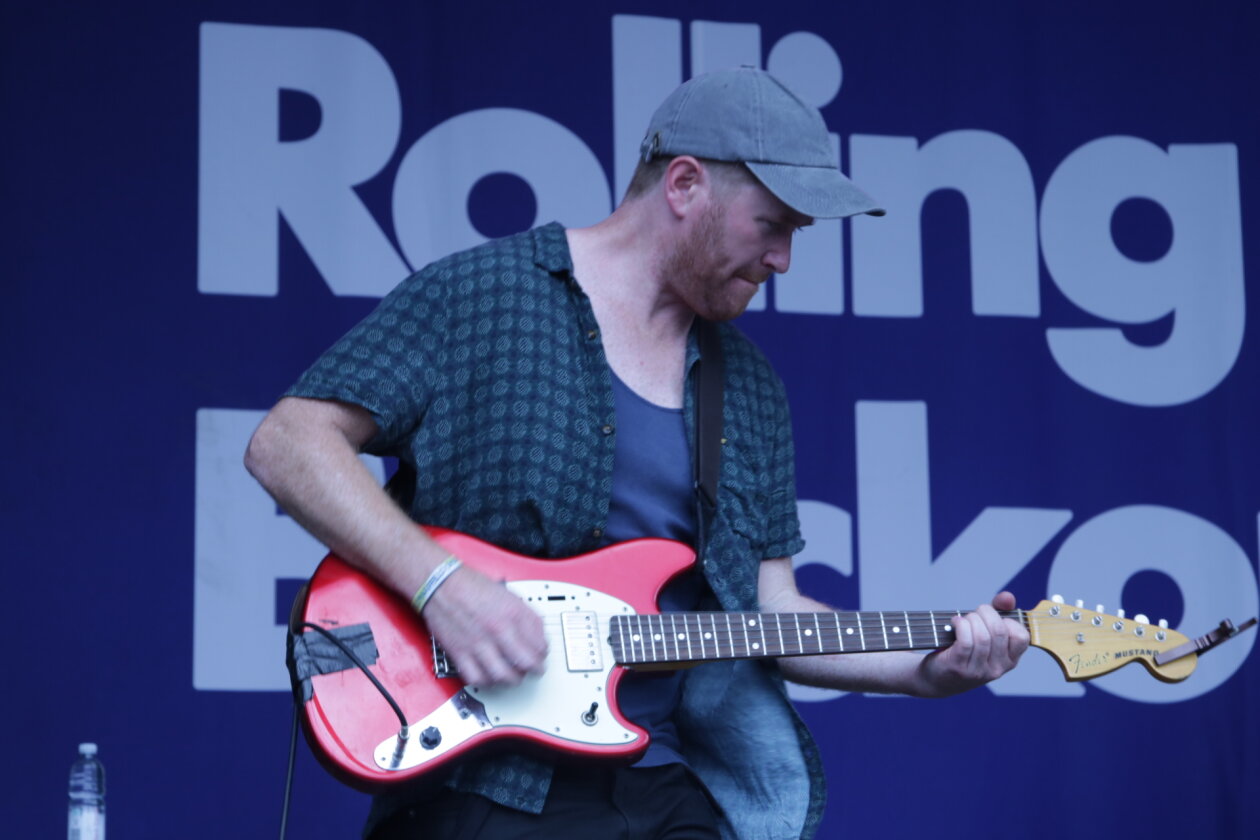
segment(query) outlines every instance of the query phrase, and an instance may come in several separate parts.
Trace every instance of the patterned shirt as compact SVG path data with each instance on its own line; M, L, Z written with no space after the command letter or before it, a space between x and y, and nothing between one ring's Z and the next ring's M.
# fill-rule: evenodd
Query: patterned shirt
M373 415L379 430L365 450L393 457L416 472L409 513L416 521L465 532L522 555L562 558L599 549L608 517L616 426L611 376L594 313L573 272L564 229L554 223L441 259L411 276L310 368L287 394L359 404ZM821 814L823 791L818 754L790 704L772 664L738 661L705 664L688 672L678 719L688 761L712 791L741 839L811 836ZM729 323L720 328L725 367L722 463L717 511L700 566L722 610L756 610L759 562L792 555L803 548L796 511L790 420L781 383L762 354ZM496 755L462 764L448 783L521 810L540 813L550 781L550 763L524 755ZM695 409L690 386L684 396L684 417L694 447ZM694 334L688 340L686 367L689 378L699 354ZM377 816L400 804L387 797L377 803Z

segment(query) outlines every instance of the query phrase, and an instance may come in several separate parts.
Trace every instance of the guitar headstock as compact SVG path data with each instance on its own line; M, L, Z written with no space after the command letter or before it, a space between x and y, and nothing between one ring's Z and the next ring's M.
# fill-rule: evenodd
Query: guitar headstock
M1057 660L1069 681L1088 680L1110 672L1135 661L1141 662L1154 677L1165 682L1179 682L1189 676L1197 664L1197 656L1194 652L1161 665L1155 661L1157 656L1191 641L1184 635L1168 628L1165 621L1152 626L1142 614L1127 619L1121 610L1118 615L1103 614L1101 605L1095 610L1085 609L1079 600L1075 606L1063 603L1061 598L1043 600L1034 609L1024 612L1033 645L1047 651Z

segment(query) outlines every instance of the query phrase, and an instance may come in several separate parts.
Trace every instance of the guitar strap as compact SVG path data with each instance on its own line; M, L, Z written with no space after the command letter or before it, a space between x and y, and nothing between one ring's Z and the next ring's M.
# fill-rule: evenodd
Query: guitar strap
M698 558L703 556L709 526L716 510L722 446L724 363L718 326L712 321L698 319L697 332L700 354L695 381L696 424L695 481L697 504L697 518L696 551Z

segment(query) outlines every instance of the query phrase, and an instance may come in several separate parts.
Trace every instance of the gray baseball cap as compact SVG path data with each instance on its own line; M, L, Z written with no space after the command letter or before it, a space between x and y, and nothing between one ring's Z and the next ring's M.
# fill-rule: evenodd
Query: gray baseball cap
M884 215L885 211L841 172L820 110L804 102L768 72L747 66L698 75L677 88L654 113L639 152L644 163L658 157L685 155L744 164L771 193L797 212L816 218L837 218L861 214Z

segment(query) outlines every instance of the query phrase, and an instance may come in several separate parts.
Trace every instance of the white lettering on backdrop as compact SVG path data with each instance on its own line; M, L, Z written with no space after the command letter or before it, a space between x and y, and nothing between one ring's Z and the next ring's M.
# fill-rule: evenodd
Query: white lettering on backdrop
M850 169L856 180L901 213L851 222L852 274L846 279L841 222L822 222L796 242L791 283L775 285L773 306L779 312L842 315L848 281L854 317L923 317L919 208L935 190L958 190L968 203L973 314L982 317L1040 318L1039 256L1064 297L1104 323L1095 327L1045 325L1050 355L1066 376L1094 394L1141 407L1173 406L1200 398L1226 378L1238 356L1244 331L1241 212L1236 149L1232 144L1174 144L1166 151L1138 138L1102 137L1067 155L1048 180L1039 207L1027 161L1010 141L992 132L958 129L928 140L855 134L849 137ZM541 218L583 225L606 214L629 181L642 129L655 105L683 79L683 24L675 19L619 15L612 18L614 190L593 152L572 131L542 115L517 109L487 109L453 116L431 128L402 152L390 208L397 246L352 188L377 176L400 152L401 101L393 71L375 47L356 35L336 30L206 23L201 28L198 288L202 293L270 296L278 293L278 225L282 216L335 295L381 297L413 267L483 239L467 216L467 194L484 175L508 171L530 184ZM812 549L797 562L824 562L848 576L859 557L862 607L969 604L978 581L1008 580L1071 521L1071 511L989 506L935 559L931 551L926 404L860 402L857 410L859 544L853 552L851 515L823 502L801 500L802 522ZM239 458L259 413L206 408L198 412L194 684L198 689L271 690L286 686L274 657L284 630L274 623L275 581L307 576L322 551L245 475ZM1194 625L1256 612L1257 592L1250 561L1234 540L1210 522L1171 507L1119 507L1076 526L1055 556L1050 586L1116 604L1124 581L1143 568L1157 568L1177 582ZM783 37L767 51L766 66L812 104L824 108L838 96L844 76L836 51L817 34L798 32ZM761 28L756 24L695 21L689 25L691 75L731 64L762 64ZM1173 244L1161 258L1143 263L1121 253L1110 236L1110 216L1133 196L1155 201L1173 221ZM1222 683L1242 664L1252 641L1225 650L1179 691L1121 672L1094 683L1122 697L1153 702L1189 699ZM1029 664L990 687L998 694L1081 696L1081 686L1064 684L1053 665ZM287 142L276 136L282 90L299 90L318 101L322 120L311 137ZM1171 316L1174 329L1158 347L1131 345L1118 328ZM827 699L840 693L799 691L798 699ZM842 137L832 134L841 165ZM763 291L752 308L767 306Z

